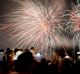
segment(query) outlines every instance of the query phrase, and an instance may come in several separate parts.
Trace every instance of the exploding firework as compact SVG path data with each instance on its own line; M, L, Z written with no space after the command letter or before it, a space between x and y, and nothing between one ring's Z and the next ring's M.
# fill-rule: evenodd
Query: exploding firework
M21 1L17 1L19 0L15 1L18 2L20 5L19 9L18 9L15 11L11 13L8 13L8 15L5 15L4 22L6 24L0 25L0 30L4 32L3 33L5 37L9 41L10 45L8 44L9 46L12 45L12 47L17 48L15 47L24 48L29 48L33 46L33 47L43 50L52 49L50 48L55 48L57 46L65 46L69 45L69 43L66 37L65 38L62 32L61 32L63 29L62 25L61 27L62 16L61 16L63 12L62 11L64 8L65 7L61 5L65 3L62 3L62 4L55 0L57 2L55 3L54 1L54 5L52 4L44 5L40 2L38 1L34 2L31 0L26 0L25 2Z
M74 33L73 40L73 47L75 47L75 45L79 46L79 50L80 48L80 4L76 5L77 6L74 5L72 10L71 11L70 16L70 20L73 24L73 28L72 32Z
M73 23L74 25L75 23L74 31L80 30L80 5L76 5L78 6L73 7L73 9L70 14L70 18Z

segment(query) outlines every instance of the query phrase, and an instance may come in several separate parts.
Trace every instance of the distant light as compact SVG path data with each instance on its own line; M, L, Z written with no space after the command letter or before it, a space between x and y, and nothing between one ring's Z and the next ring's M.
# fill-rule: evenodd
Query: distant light
M80 51L77 52L78 58L79 61L80 59Z
M38 53L34 56L37 57L41 57L41 55L42 54Z
M71 58L68 56L68 55L64 57L66 58Z
M79 61L80 60L80 56L78 56Z
M79 52L76 53L79 54L80 54L80 50Z
M34 55L35 60L37 60L37 62L40 62L43 57L40 53L38 53Z
M22 54L24 52L20 51L18 51L17 51L15 56L14 54L13 60L17 60L18 56Z
M12 48L12 50L13 52L15 48Z

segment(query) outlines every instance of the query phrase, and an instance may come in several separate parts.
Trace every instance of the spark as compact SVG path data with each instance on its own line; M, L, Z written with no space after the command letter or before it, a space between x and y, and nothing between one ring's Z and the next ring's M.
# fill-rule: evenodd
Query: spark
M42 3L38 1L34 2L31 0L26 0L25 2L23 1L18 0L15 2L18 2L20 4L20 8L16 10L12 11L14 12L8 13L8 14L3 17L5 17L4 19L6 24L2 25L0 29L5 35L7 35L9 42L11 43L13 48L19 47L20 48L30 48L32 46L36 48L41 50L45 50L57 47L58 46L65 46L69 45L69 41L68 39L64 37L63 33L60 31L63 30L63 27L61 26L62 16L61 16L63 12L61 11L65 8L61 5L64 3L61 4L57 2L59 1L56 1L56 3L54 5L52 4L45 5L41 4ZM47 8L45 7L47 6Z
M73 28L72 32L74 33L73 40L73 47L78 46L80 50L80 4L76 5L73 5L70 15L70 20L73 24Z
M73 6L73 8L70 14L70 19L73 23L74 25L75 23L74 31L76 31L80 30L80 5L76 5L78 6Z

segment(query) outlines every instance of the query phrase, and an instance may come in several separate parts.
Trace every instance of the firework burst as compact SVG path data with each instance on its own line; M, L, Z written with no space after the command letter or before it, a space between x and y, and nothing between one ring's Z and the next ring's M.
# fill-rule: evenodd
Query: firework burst
M74 31L76 31L80 30L80 5L76 5L78 6L74 6L70 14L70 18L73 23L74 25L75 23Z
M50 48L51 50L51 48L55 48L57 46L65 46L69 45L69 43L67 39L67 37L66 39L61 31L63 30L63 27L61 26L62 16L61 16L63 12L62 11L64 7L60 5L63 5L59 3L58 2L53 5L52 3L52 5L50 4L49 6L42 5L38 0L38 2L34 2L31 0L27 0L24 2L17 0L16 3L17 1L20 5L19 9L18 9L15 11L11 13L8 13L8 15L3 16L5 21L4 22L5 24L4 25L0 25L0 30L3 31L4 35L6 35L9 41L12 45L12 47L26 48L30 48L32 46L42 50L46 50ZM46 6L47 6L47 9L46 7Z
M73 47L75 47L75 45L79 46L79 50L80 48L80 4L76 5L73 5L70 15L70 21L71 21L73 25L73 29L72 32L74 33L73 40Z

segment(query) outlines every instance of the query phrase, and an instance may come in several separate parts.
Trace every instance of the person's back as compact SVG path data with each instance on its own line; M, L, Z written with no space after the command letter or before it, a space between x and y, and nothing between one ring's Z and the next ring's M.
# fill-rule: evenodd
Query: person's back
M30 72L32 63L33 63L33 57L31 53L29 52L24 52L26 53L22 53L18 58L16 62L15 69L15 71L20 72Z

